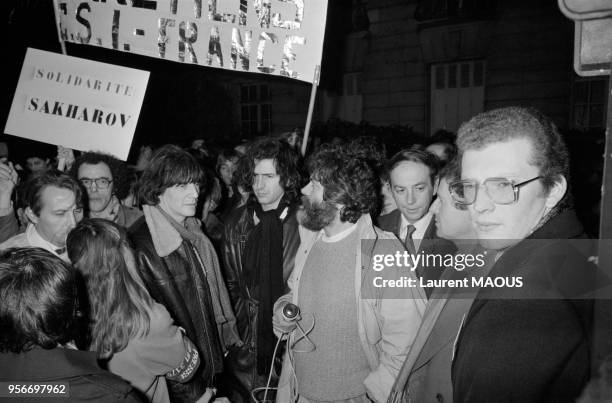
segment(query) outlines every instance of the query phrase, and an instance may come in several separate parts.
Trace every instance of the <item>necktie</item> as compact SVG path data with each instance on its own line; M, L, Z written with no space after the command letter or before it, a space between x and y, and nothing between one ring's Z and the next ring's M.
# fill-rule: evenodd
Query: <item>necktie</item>
M404 240L404 244L408 251L412 254L416 254L416 250L414 242L412 236L415 231L416 231L416 227L413 225L408 225L407 228L406 236Z

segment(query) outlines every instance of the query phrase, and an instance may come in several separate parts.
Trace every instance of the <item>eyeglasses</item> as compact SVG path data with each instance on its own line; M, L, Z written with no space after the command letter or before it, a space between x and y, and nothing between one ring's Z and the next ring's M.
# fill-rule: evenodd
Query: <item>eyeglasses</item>
M481 184L474 180L463 180L454 182L450 184L449 189L453 200L459 204L464 205L470 205L474 203L476 199L479 187L484 184L485 191L488 196L494 203L503 205L517 202L519 195L519 189L524 186L532 182L541 178L541 176L537 176L533 178L519 183L506 178L488 178Z
M94 183L95 183L97 189L101 189L103 190L108 188L113 181L111 179L102 177L100 178L93 179L89 178L80 178L79 180L83 185L84 186L88 188L91 188Z

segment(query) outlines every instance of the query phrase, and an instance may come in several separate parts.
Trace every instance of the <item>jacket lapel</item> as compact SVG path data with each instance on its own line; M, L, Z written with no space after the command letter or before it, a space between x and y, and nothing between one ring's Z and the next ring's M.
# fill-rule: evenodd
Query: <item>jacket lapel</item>
M436 326L439 317L447 303L448 299L445 298L441 299L431 299L428 307L424 315L422 323L406 361L409 373L413 372L426 363L432 355L444 345L443 340L438 339L436 340L431 339L432 333Z

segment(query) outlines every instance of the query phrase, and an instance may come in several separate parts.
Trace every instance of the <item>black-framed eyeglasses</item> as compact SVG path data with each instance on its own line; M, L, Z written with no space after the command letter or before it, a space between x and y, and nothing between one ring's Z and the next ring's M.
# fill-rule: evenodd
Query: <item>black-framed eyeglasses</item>
M85 178L80 178L79 180L83 185L84 186L88 188L91 188L94 183L95 183L97 189L101 189L103 190L108 188L113 181L111 179L103 177L94 179L83 177Z
M484 182L480 183L474 180L464 180L456 181L450 184L449 189L452 197L454 201L462 205L470 205L474 203L476 199L479 187L484 186L486 193L493 202L497 204L511 204L518 201L520 188L541 178L541 176L537 176L528 180L518 183L512 180L505 178L487 178Z

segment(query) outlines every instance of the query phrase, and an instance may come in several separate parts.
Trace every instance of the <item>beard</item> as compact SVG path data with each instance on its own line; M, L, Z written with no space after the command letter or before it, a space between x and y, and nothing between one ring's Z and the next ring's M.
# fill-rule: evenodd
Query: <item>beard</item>
M313 231L319 231L321 230L333 222L338 212L337 206L327 201L315 202L311 202L305 195L302 199L302 208L298 215L299 222L306 228Z

